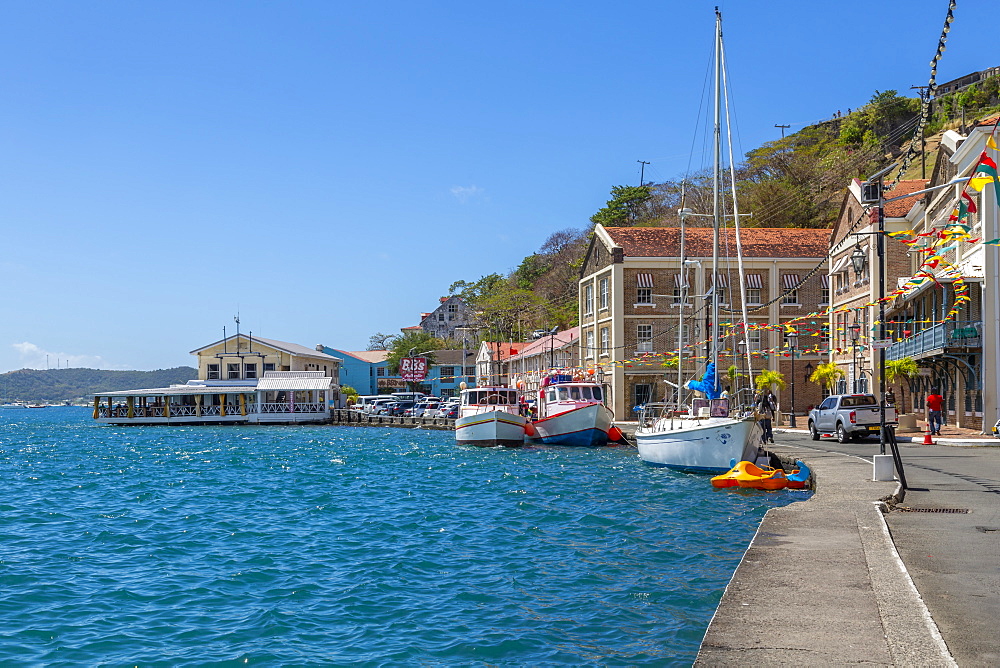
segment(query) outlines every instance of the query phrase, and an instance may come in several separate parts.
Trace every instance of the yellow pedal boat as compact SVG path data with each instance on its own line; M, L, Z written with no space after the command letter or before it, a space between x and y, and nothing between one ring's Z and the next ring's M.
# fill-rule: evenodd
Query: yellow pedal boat
M729 472L716 476L711 479L713 486L721 488L728 487L737 487L770 490L777 490L784 489L788 482L783 469L775 469L768 467L759 467L748 461L740 461Z

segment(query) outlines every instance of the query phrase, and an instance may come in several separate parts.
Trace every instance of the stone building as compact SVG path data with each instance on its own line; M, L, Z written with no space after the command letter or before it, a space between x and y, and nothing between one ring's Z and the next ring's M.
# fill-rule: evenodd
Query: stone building
M609 387L610 404L618 419L634 419L633 407L649 401L674 401L676 381L698 378L705 368L710 290L720 299L720 326L742 326L742 302L735 233L728 229L721 235L719 272L711 277L712 234L711 228L686 228L682 258L680 228L606 228L598 224L586 255L579 284L580 362L585 369L595 368ZM754 372L767 368L782 373L789 387L778 394L783 412L792 410L791 394L795 393L794 409L799 416L821 399L821 389L805 378L826 356L823 320L819 317L806 317L825 309L829 294L825 283L830 230L775 228L748 228L741 231L749 328L746 336ZM737 336L726 336L720 344L720 371L746 369L746 355ZM664 369L663 358L681 344L681 369ZM781 323L797 319L798 338L785 337Z
M470 329L471 317L464 301L457 295L446 297L441 297L439 306L429 313L422 313L419 328L428 334L445 340L462 339L462 330L469 330L474 337L474 332Z
M845 193L831 239L829 280L830 294L829 318L830 344L830 360L841 368L843 375L834 393L873 392L878 388L873 374L877 373L877 352L871 343L879 339L878 316L879 289L877 243L878 218L877 209L862 204L862 182L854 178ZM884 226L886 231L893 232L912 228L926 214L926 203L923 195L887 203L884 209ZM887 292L896 288L898 278L910 276L910 262L905 245L885 239L885 283ZM902 180L886 197L901 196L926 188L928 180Z

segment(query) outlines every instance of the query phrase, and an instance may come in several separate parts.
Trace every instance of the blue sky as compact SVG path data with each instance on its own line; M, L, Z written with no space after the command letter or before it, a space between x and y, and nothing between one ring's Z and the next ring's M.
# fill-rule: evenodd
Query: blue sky
M674 179L702 161L689 159L711 55L715 2L278 2L6 2L0 3L0 216L3 222L0 370L70 366L147 370L192 363L189 351L233 332L237 310L245 333L308 345L364 350L370 335L417 324L420 312L431 310L453 281L511 270L556 230L585 226L616 184L638 184L640 160L647 160L646 179ZM875 91L926 84L948 2L890 0L857 7L784 1L721 3L740 153L781 135L775 124L791 124L792 131L868 100ZM937 80L941 82L1000 63L990 25L980 11L960 2Z

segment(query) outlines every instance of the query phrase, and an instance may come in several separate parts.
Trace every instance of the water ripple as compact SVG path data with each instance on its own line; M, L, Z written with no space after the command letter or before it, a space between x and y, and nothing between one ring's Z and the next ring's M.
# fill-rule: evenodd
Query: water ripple
M448 432L346 427L244 428L123 428L94 426L82 409L50 409L0 416L0 465L5 473L0 495L0 662L4 665L402 665L617 665L690 663L726 583L766 509L806 497L802 493L752 494L717 493L704 478L643 467L631 449L478 449L457 447Z

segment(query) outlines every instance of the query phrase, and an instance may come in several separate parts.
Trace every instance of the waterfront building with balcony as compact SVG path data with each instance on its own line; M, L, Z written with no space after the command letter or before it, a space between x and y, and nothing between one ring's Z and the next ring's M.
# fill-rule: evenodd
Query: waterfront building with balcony
M878 265L877 248L878 214L876 208L862 204L862 182L855 178L847 188L831 238L829 274L826 280L830 296L829 316L830 360L844 372L834 393L874 392L877 385L874 375L877 371L877 352L871 343L878 338ZM888 203L884 208L884 225L887 232L912 229L922 221L926 212L926 202L923 195ZM886 238L885 250L886 290L894 289L899 279L911 276L911 263L906 246ZM895 197L927 188L928 179L902 180L885 197Z
M918 363L919 375L906 384L911 394L909 405L919 414L925 414L924 399L934 388L945 397L946 423L989 432L1000 416L1000 387L997 370L1000 365L1000 340L997 329L1000 312L1000 264L997 247L978 243L957 242L954 249L942 254L943 262L932 269L933 280L926 280L895 299L887 311L887 320L892 322L892 345L886 349L886 360L911 358ZM967 136L950 130L943 135L930 186L949 183L953 178L969 176L986 147L986 141L996 121L995 117L972 128ZM1000 237L997 197L991 184L980 192L965 187L977 210L968 216L971 237L986 240ZM965 182L930 193L925 215L919 217L912 228L919 234L942 229L957 205L964 187ZM955 307L954 278L948 267L956 267L968 289L969 302L959 305L958 315L949 315ZM914 252L899 280L899 286L920 267L922 255ZM993 160L997 160L997 151L990 149ZM886 289L894 289L898 283L891 282Z
M579 337L580 327L576 326L565 330L545 334L527 344L509 360L510 372L513 384L519 387L522 382L525 392L536 393L540 388L542 379L551 371L558 371L572 374L579 371ZM595 372L593 380L602 382L604 373L599 374Z
M340 359L322 352L322 345L312 349L301 345L238 334L192 351L198 358L199 379L167 387L95 393L92 418L105 424L267 424L324 422L329 419L331 406L339 400L339 379Z
M599 370L608 384L609 405L620 420L634 417L633 407L651 401L673 401L678 371L662 367L664 355L674 355L680 341L684 348L680 360L682 381L694 379L704 373L711 294L719 296L721 325L742 323L742 298L734 231L728 228L721 236L722 265L714 278L711 274L712 228L686 228L685 257L680 254L680 228L606 228L597 224L583 263L579 285L580 366ZM741 233L749 326L747 338L755 374L764 368L781 372L790 387L778 393L782 413L793 410L791 383L795 383L795 411L798 416L821 400L820 387L806 380L813 368L826 358L825 324L818 317L797 323L798 337L785 337L782 323L825 309L829 299L825 278L830 235L829 229L743 228ZM721 345L720 372L724 377L729 367L746 370L746 351L739 346L742 336L727 336Z

